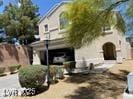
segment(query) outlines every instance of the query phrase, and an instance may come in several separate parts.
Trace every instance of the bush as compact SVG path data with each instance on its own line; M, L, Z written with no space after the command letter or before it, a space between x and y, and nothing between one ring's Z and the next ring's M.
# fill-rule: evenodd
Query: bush
M53 65L51 65L50 68L50 81L51 83L55 83L56 81L57 68L57 66Z
M64 74L63 69L62 67L58 67L57 70L56 77L59 79L63 79L64 78Z
M0 75L4 73L6 68L4 67L0 67Z
M18 70L21 66L22 65L11 65L13 66L9 66L8 68L11 73L13 73Z
M16 65L17 69L19 70L21 66L22 65Z
M55 76L57 72L57 67L53 65L51 65L50 68L50 74L51 76Z
M19 71L19 81L21 86L27 88L33 88L37 89L37 90L43 86L45 79L46 71L46 67L44 66L27 66L29 67L21 68Z
M63 64L65 69L74 69L75 67L75 62L73 61L67 61L69 62L64 62Z
M50 82L52 83L56 83L57 81L57 79L63 79L64 78L63 67L56 65L51 65L50 68Z

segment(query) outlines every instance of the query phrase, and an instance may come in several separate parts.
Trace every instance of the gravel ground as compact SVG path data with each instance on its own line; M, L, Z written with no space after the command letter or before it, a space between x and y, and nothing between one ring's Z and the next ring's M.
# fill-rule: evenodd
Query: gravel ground
M122 64L118 64L114 66L108 71L101 74L92 74L82 75L80 74L76 75L72 75L68 77L64 78L66 79L61 80L56 84L50 86L50 88L46 91L42 93L35 96L29 97L15 97L12 99L122 99L122 94L124 90L126 87L126 77L129 72L133 71L133 61L129 60L130 61L126 61Z
M111 68L110 69L111 72L117 74L121 73L123 71L127 72L125 71L129 72L133 72L133 60L129 60L125 61L121 64L117 64Z

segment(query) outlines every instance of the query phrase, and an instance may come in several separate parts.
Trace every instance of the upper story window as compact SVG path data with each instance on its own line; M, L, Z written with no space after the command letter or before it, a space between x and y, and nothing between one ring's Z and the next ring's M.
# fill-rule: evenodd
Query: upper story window
M102 29L104 33L105 32L111 31L111 26L109 25L106 26L102 28L104 29Z
M66 17L67 13L66 12L62 12L59 17L60 26L60 30L65 29L69 23L67 18Z
M45 26L44 24L45 32L49 31L48 30L48 24L46 24Z

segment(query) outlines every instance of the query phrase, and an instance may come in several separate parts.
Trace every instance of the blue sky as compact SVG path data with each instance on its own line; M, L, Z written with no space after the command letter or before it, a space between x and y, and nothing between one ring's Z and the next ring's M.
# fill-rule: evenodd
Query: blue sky
M61 2L62 1L68 1L66 0L32 0L34 4L38 5L39 6L39 10L40 16L42 16L53 6L57 3ZM0 12L1 14L5 6L6 5L10 2L14 2L16 0L3 0L4 2L5 3L1 6L0 7ZM123 12L123 9L125 9L125 6L121 6L123 7L117 8L122 12ZM120 9L121 9L122 10L120 10Z
M41 16L47 12L53 5L59 2L64 1L62 0L32 0L35 5L36 3L39 7L39 12ZM2 12L4 8L4 6L8 4L9 2L13 2L16 0L4 0L4 4L1 8L0 6L0 12Z
M62 0L32 0L33 2L39 6L39 11L41 15L45 14L52 6L55 6L53 5L59 2L64 1Z

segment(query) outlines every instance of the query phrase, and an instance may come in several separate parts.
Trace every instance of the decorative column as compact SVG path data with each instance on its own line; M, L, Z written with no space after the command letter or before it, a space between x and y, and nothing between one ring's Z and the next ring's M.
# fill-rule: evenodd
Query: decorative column
M33 50L33 65L40 65L41 64L40 59L40 55L39 51L35 50Z
M122 63L123 59L122 61L122 53L120 49L117 49L116 51L117 57L116 61L117 59L117 63Z
M105 59L104 61L104 51L102 49L99 51L100 57L100 63L104 63Z

